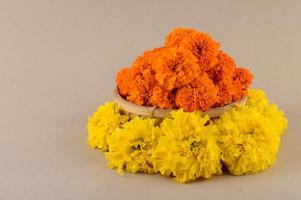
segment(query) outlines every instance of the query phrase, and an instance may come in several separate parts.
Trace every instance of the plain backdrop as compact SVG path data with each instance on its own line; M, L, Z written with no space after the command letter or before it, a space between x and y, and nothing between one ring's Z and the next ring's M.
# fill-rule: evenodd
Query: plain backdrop
M18 0L0 0L0 7L0 199L48 200L59 199L130 199L247 199L301 199L301 174L300 137L301 132L300 110L301 94L300 90L301 56L301 0L241 1L160 1L156 0L148 1L59 0ZM272 102L276 102L286 113L289 123L289 127L283 138L276 165L264 173L238 177L225 175L188 184L178 184L170 179L158 175L128 174L121 178L114 170L107 168L105 159L101 152L90 148L86 143L87 135L86 129L87 119L102 103L112 100L112 91L116 72L120 67L129 66L135 58L145 50L162 45L166 34L175 27L191 27L209 33L222 44L221 48L233 57L239 66L247 66L255 76L253 87L263 88Z

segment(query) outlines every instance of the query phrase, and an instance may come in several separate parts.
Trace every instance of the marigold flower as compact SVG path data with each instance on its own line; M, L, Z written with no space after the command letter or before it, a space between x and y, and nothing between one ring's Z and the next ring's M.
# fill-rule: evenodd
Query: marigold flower
M165 88L170 91L176 88L181 88L179 87L185 86L192 82L200 73L200 69L197 63L197 59L188 51L184 49L169 48L165 48L165 49L161 51L154 62L153 68L155 72L155 77L158 82Z
M282 135L284 131L287 127L287 119L286 119L283 111L278 109L278 106L275 104L269 104L269 100L268 100L264 91L259 89L249 89L248 92L248 100L246 104L247 106L252 107L256 107L256 108L259 113L263 113L265 118L270 119L272 126L274 132L279 135Z
M150 160L151 152L156 145L159 132L159 128L155 126L156 119L150 119L152 118L144 119L140 117L135 117L121 128L117 128L111 135L108 139L109 152L104 153L109 162L109 167L117 169L118 173L122 175L124 169L129 172L134 173L139 172L152 173L154 172L153 165Z
M264 91L260 89L248 89L248 98L247 105L251 107L255 107L260 111L261 111L269 105L269 101Z
M232 102L232 97L234 92L235 94L235 89L233 84L233 80L234 74L236 67L236 65L233 59L228 55L221 51L219 51L219 53L217 57L218 59L216 66L209 71L208 74L213 81L219 89L218 93L218 97L216 101L215 106L221 106Z
M217 84L221 82L224 82L231 83L233 79L234 74L236 67L235 61L228 55L222 51L219 51L218 55L217 56L218 61L214 68L211 69L208 73L209 77L213 80L213 82Z
M218 137L218 141L219 145L222 150L222 160L225 164L230 172L235 175L239 175L255 173L265 170L275 163L280 141L280 136L287 126L287 122L281 110L280 112L275 105L270 105L263 103L259 104L259 109L257 104L253 104L253 96L256 100L261 99L265 102L267 101L262 98L262 92L252 91L253 94L250 96L247 105L239 106L225 113L218 119L216 123L220 131ZM260 95L259 99L255 96Z
M118 87L119 91L119 93L123 96L127 96L129 94L131 87L132 83L131 80L134 80L138 73L138 71L130 68L122 68L117 72L116 79L116 83Z
M184 39L188 38L189 37L194 33L197 33L198 31L194 29L188 28L176 28L167 35L165 42L165 46L168 47L179 47Z
M197 110L206 111L212 107L223 106L227 104L238 100L242 97L247 95L247 89L250 85L253 77L247 69L241 68L237 68L233 59L228 55L219 49L219 44L212 39L208 34L202 33L193 29L178 28L171 32L167 37L165 43L165 47L161 47L146 51L142 55L137 58L129 69L122 69L117 74L116 82L119 92L123 98L136 104L146 106L156 106L160 108L182 108L186 111L193 111ZM206 81L201 77L206 77Z
M153 102L160 103L156 100L160 99L163 100L166 98L162 98L162 94L158 93L159 84L155 78L155 73L153 69L153 64L155 57L158 53L165 48L158 48L144 52L143 56L140 56L136 59L131 68L127 69L127 68L120 70L117 74L116 82L118 87L119 93L125 98L130 101L139 105L152 105ZM162 107L170 108L172 107L170 103L166 102L161 102L160 106L166 105ZM161 96L160 97L153 96L157 94ZM152 102L149 100L152 96ZM159 106L158 103L154 106Z
M139 71L143 71L147 69L153 70L154 61L159 54L160 56L160 52L161 52L166 48L164 47L158 47L160 48L156 48L149 50L145 51L142 55L137 57L137 58L134 62L131 67L134 68L139 69Z
M234 82L235 92L232 97L234 101L235 101L239 100L242 96L246 96L248 91L247 89L248 89L252 82L253 78L253 76L248 69L244 68L236 68L233 81Z
M195 55L198 60L198 63L200 67L206 71L210 69L216 64L217 60L218 51L219 47L219 43L215 42L208 34L204 33L191 29L187 29L179 28L181 29L176 29L169 34L166 39L165 44L168 47L180 47L186 49L190 51Z
M128 68L130 69L124 68L126 69L123 69L118 72L116 81L118 86L119 93L125 98L130 101L139 105L145 105L147 102L149 97L152 92L152 88L156 85L156 81L154 76L150 70L151 69L145 69L144 71L140 71L140 69L136 68Z
M147 83L147 79L146 81L140 73L138 76L137 75L133 81L129 80L129 82L132 82L132 86L131 84L129 95L126 98L126 99L139 105L144 105L146 101L147 95L147 90L145 86Z
M154 87L152 91L152 94L149 99L148 104L150 106L156 106L162 109L169 109L174 108L174 95L161 86L159 85L158 85Z
M248 99L245 105L241 105L226 112L218 119L210 120L208 116L204 116L201 112L183 112L183 110L173 111L170 117L159 120L148 118L136 117L131 119L125 114L120 112L115 103L109 103L100 107L94 115L89 118L88 127L88 143L92 146L108 152L104 153L109 162L109 166L116 169L121 175L124 170L134 173L138 172L153 173L160 173L167 176L174 176L177 181L182 183L192 181L200 177L210 178L213 175L221 173L221 161L230 172L231 174L238 175L260 172L268 168L275 162L280 140L280 138L287 126L287 121L283 112L279 110L275 104L269 104L264 92L260 90L252 89L248 93Z
M129 116L125 115L121 115L119 111L120 110L116 105L114 102L109 102L104 105L99 107L92 117L89 118L87 127L88 131L88 143L91 147L96 148L97 148L103 151L107 151L108 149L108 145L107 138L114 132L116 128L120 127L127 122Z
M219 49L219 43L215 41L207 34L193 29L177 28L168 34L165 42L165 46L146 51L134 61L130 68L124 68L118 71L116 78L117 89L123 98L138 105L157 107L164 109L177 109L171 112L171 116L162 119L148 117L133 116L121 111L115 103L111 102L99 107L92 117L88 121L88 142L90 146L104 151L109 167L116 169L120 175L125 171L132 172L157 173L174 178L178 182L183 183L195 180L201 177L208 178L222 173L222 165L232 174L239 175L255 173L265 170L275 163L281 137L288 123L282 111L274 104L270 104L264 92L256 89L248 89L252 83L253 75L245 68L238 68L234 60L224 52ZM240 99L245 96L249 96L245 105L238 105L226 111L218 118L211 119L203 113L213 107L222 106Z
M192 181L200 177L209 178L217 174L221 174L220 150L216 142L216 135L218 131L214 124L209 122L209 116L202 117L201 113L198 112L186 113L181 110L170 113L173 117L169 118L165 118L161 124L161 129L162 135L159 139L158 144L152 153L151 160L154 166L155 170L166 176L174 176L177 181L182 183Z
M176 93L175 101L177 106L184 109L184 111L189 111L189 112L197 110L206 111L210 108L215 104L217 98L218 88L214 85L212 81L207 75L208 74L202 74L204 75L198 77L191 85L184 87L180 88Z

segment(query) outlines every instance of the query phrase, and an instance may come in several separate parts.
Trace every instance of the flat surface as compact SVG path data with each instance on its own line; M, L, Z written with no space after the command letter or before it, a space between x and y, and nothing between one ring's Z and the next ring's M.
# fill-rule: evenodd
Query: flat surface
M1 0L0 5L0 138L0 199L6 200L13 199L43 200L64 199L121 199L125 200L142 199L264 199L301 199L301 175L300 136L301 132L300 113L301 94L300 90L301 36L301 1L185 1L185 5L179 1L96 1L69 1L65 0L45 1L9 1ZM289 121L289 127L283 138L277 163L270 170L256 175L239 177L229 176L221 176L205 181L181 185L158 175L136 175L128 174L124 177L118 176L116 172L106 167L106 163L103 154L86 146L86 125L88 116L92 114L100 104L112 99L115 72L121 67L130 65L134 58L145 50L161 45L166 34L173 28L179 26L192 27L208 32L222 43L222 49L234 57L239 66L247 66L256 76L253 87L264 88L270 99L284 109Z

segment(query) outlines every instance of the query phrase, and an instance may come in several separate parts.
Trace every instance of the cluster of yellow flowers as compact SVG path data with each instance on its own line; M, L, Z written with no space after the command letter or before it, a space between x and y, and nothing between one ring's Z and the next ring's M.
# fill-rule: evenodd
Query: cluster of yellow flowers
M124 170L130 172L158 173L170 177L174 177L177 182L183 183L191 181L201 177L206 178L221 174L223 165L227 168L230 173L236 175L240 175L260 172L266 169L275 163L276 157L280 142L280 138L287 126L287 121L283 112L279 110L275 104L270 104L263 91L251 88L248 92L248 100L246 104L238 106L228 111L217 119L211 119L200 112L185 112L182 110L175 111L171 113L171 117L161 119L138 117L130 118L119 110L115 103L110 102L100 107L94 115L89 118L88 127L88 142L93 148L97 148L105 152L109 167L117 169L119 174L123 174Z

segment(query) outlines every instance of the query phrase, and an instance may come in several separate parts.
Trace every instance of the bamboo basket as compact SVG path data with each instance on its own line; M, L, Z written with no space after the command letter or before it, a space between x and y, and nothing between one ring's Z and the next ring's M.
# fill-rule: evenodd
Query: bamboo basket
M117 88L115 88L113 92L114 100L116 103L121 109L123 111L128 114L132 117L137 116L142 116L149 117L162 118L169 117L171 111L175 111L175 109L162 109L155 107L145 106L141 106L128 101L122 97L119 93ZM239 100L235 102L228 104L224 106L211 108L206 112L203 113L206 114L211 118L215 118L218 117L233 107L234 107L238 105L242 105L246 103L247 97L244 97Z

